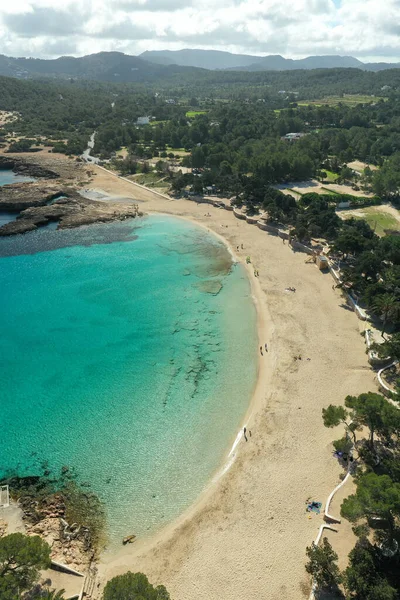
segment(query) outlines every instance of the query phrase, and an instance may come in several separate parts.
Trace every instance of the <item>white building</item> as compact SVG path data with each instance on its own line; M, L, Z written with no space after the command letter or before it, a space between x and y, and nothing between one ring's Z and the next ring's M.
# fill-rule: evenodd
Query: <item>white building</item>
M136 123L138 125L148 125L150 122L151 117L149 116L145 116L141 117L138 117Z

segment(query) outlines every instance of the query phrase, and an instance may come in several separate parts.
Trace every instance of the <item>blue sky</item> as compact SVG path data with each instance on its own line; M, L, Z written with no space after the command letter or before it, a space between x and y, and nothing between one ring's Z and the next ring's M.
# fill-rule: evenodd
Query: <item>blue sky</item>
M103 51L116 50L132 54L154 49L210 48L257 55L276 54L296 58L312 55L330 54L351 55L364 61L381 60L400 61L400 0L217 0L111 0L14 0L8 3L0 2L0 53L15 56L55 57L62 55L80 55Z

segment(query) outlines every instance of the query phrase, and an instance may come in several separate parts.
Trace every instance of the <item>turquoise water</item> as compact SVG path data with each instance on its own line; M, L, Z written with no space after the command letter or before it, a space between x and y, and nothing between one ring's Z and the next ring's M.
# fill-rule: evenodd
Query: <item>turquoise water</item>
M65 465L75 468L80 482L88 482L106 503L111 544L120 543L121 537L131 533L142 535L152 532L181 513L197 497L219 465L233 441L248 405L256 377L256 317L247 277L241 265L232 265L229 253L216 237L184 221L167 217L150 217L141 220L55 232L38 232L0 240L0 284L2 307L0 314L0 355L2 386L0 424L2 433L0 472L17 468L21 474L34 473L36 460L47 460L53 470Z
M0 226L7 224L16 220L18 213L7 211L0 211Z
M17 183L30 182L34 181L35 179L27 176L19 175L8 169L4 170L0 170L0 187L5 185ZM0 226L4 225L15 220L18 213L6 211L0 211Z
M4 170L0 170L0 187L5 185L17 183L27 182L31 182L35 180L34 178L14 173L13 171L8 169Z

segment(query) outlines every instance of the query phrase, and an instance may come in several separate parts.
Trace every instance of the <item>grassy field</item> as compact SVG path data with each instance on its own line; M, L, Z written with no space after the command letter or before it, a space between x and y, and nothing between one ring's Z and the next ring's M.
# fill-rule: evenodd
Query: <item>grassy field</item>
M354 106L361 103L368 103L377 102L382 99L386 101L388 99L384 97L365 95L345 95L344 97L336 96L332 96L312 101L304 101L298 102L298 106L306 106L310 105L317 106L321 106L325 105L332 106L336 106L340 103L345 105Z
M128 151L127 147L121 147L121 149L116 152L116 156L119 158L123 158L123 159L127 157L128 153Z
M364 219L369 224L371 228L375 230L376 234L382 237L385 235L385 230L400 230L400 215L396 218L395 214L392 214L383 207L366 207L366 208L350 211L346 211L342 213L338 213L340 217L345 219L353 217L357 219Z
M133 181L142 185L149 187L168 188L170 184L166 181L159 181L165 177L164 175L156 172L150 172L145 174L138 174L131 177Z
M183 147L179 148L172 148L171 146L167 145L166 148L166 152L171 153L171 152L182 157L182 156L186 156L190 154L190 152L185 151L185 149Z
M199 115L205 114L209 111L204 110L194 111L196 110L191 110L186 112L186 117L191 118L193 118Z
M327 174L325 181L332 183L336 182L336 181L338 178L338 174L332 172L325 169L322 170Z

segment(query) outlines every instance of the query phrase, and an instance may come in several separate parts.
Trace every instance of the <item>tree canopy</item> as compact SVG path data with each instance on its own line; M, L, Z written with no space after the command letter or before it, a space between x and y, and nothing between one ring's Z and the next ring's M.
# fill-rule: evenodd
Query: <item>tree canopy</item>
M164 586L159 586L155 587L150 583L145 575L141 573L136 573L128 572L110 580L106 585L103 594L103 600L170 600L170 596Z
M30 589L33 584L38 580L40 570L50 567L50 546L38 536L29 537L19 533L13 533L0 539L0 598L3 600L15 600L20 597L20 592Z
M306 571L311 574L319 590L322 590L326 588L330 590L336 589L341 582L342 578L337 564L338 556L333 550L326 536L323 540L321 545L317 546L314 544L306 549L306 553L309 561L306 565Z

